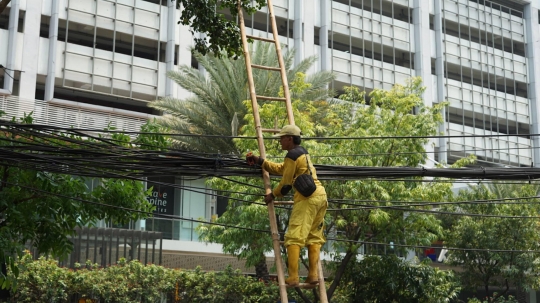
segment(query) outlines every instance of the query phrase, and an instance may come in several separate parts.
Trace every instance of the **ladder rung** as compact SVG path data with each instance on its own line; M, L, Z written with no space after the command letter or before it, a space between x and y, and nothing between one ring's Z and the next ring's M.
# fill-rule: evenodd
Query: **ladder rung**
M266 38L255 36L250 35L246 35L247 38L250 39L258 40L262 41L275 43L275 40L273 39Z
M276 129L261 129L262 132L273 133L278 133L282 130ZM274 202L276 204L280 204L275 202Z
M274 201L274 204L277 205L293 205L294 203L294 201ZM271 130L274 131L276 130Z
M319 285L317 284L301 283L295 286L287 285L285 286L288 288L295 288L297 287L303 289L312 289L317 287Z
M260 65L252 64L251 66L254 68L262 69L267 70L277 71L281 71L281 68L277 67L272 67Z
M257 95L256 97L257 99L273 101L284 101L285 103L286 99L287 98L279 97L275 97L261 96Z

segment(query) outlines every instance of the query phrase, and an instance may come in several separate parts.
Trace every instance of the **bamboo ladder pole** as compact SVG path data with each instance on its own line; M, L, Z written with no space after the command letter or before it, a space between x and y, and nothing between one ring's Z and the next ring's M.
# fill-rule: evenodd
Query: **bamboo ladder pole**
M260 119L257 99L273 101L285 101L288 121L289 125L295 125L293 112L286 72L286 67L283 58L277 29L272 0L267 0L268 7L274 40L262 38L257 39L267 42L273 42L275 45L279 68L256 65L251 63L245 25L243 16L243 12L240 1L237 6L244 54L251 102L252 104L253 112L260 157L266 158L266 154L263 137L263 130ZM267 70L280 71L284 95L284 98L274 97L257 96L253 78L253 67ZM281 302L288 303L283 264L281 253L280 239L276 220L274 202L268 204L268 208L271 232L278 278ZM319 273L319 290L321 303L328 303L321 262L319 259L318 269ZM263 169L262 173L264 186L266 195L271 193L271 187L269 173Z
M245 27L241 4L239 1L238 6L238 13L242 39L243 49L248 77L249 90L252 106L260 157L266 158L265 146L264 145L262 129L259 113L257 97L255 90L251 61ZM279 234L276 220L274 204L273 202L268 204L268 210L270 222L271 232L278 278L280 297L282 303L288 303L288 299L282 260L281 255ZM265 194L271 194L271 186L269 173L263 169L262 174L265 191Z

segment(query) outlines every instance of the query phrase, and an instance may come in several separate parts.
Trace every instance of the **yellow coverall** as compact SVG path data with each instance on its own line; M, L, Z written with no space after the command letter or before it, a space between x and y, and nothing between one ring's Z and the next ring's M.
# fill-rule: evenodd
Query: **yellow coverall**
M283 176L278 186L273 189L273 195L276 197L283 197L293 188L293 184L296 177L302 174L309 174L308 163L317 188L315 192L309 197L305 197L296 190L293 198L294 204L289 222L289 226L285 236L285 246L293 245L297 245L301 247L317 244L322 246L326 242L323 232L323 222L328 203L325 189L317 178L316 172L306 150L303 147L299 146L288 152L283 163L276 163L266 160L262 163L262 167L271 174L279 175Z

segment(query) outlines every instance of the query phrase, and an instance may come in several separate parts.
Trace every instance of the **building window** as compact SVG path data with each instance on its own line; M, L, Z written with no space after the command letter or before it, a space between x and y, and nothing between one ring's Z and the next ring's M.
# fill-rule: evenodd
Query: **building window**
M167 0L142 0L144 1L152 3L159 4L163 6L167 6Z
M24 32L25 12L26 14L26 12L21 10L22 11L19 11L18 29L19 34Z
M449 20L443 19L443 33L456 37L491 47L521 56L525 56L525 43L523 42L512 39L512 32L504 36L498 35L488 31L483 30L479 28L475 28ZM505 30L501 28L503 33Z
M353 7L388 17L409 23L413 23L412 12L412 8L394 3L393 0L390 4L388 1L378 0L334 0L335 2L344 4Z
M9 13L10 9L8 8L7 7L1 15L0 13L0 29L8 30L9 28Z
M146 8L110 1L96 1L70 0L66 20L59 20L59 40L66 42L63 67L62 82L63 87L95 92L125 98L143 101L154 100L158 93L158 85L160 76L159 71L160 62L165 62L166 42L160 41L161 19L161 6Z
M50 22L50 17L45 15L43 15L41 16L40 29L40 37L45 38L49 38Z
M0 29L8 30L9 28L10 8L6 8L2 14L0 14ZM24 30L24 23L25 11L20 10L19 13L18 28L18 32L23 34Z
M246 27L250 28L271 34L272 32L269 16L267 13L261 12L256 12L254 15L244 14L244 22ZM290 38L294 37L293 29L293 25L294 21L279 16L275 16L277 29L278 29L278 35ZM221 10L217 12L224 15L227 20L232 20L230 12L226 10Z

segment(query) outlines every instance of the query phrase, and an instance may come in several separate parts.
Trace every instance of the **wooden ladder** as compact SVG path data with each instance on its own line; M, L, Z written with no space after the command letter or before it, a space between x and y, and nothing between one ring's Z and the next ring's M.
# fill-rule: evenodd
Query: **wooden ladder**
M273 36L273 39L247 35L244 21L243 12L240 1L238 4L238 14L241 32L242 41L249 87L250 97L252 105L259 151L262 158L266 158L265 148L263 138L263 132L269 132L278 133L281 129L262 129L258 106L258 100L285 102L288 121L289 125L295 125L285 65L282 54L273 7L272 0L267 0L267 5L269 13ZM284 270L280 247L281 243L276 220L274 204L287 204L287 202L273 202L268 204L268 209L273 246L277 271L280 295L282 303L288 303L287 292L287 286L285 282ZM280 72L283 87L284 97L260 96L256 94L253 76L253 68L263 69L266 70ZM250 39L273 43L275 46L279 67L264 66L252 64L249 51L248 38ZM328 303L325 286L321 260L319 259L318 269L319 275L319 294L321 303ZM265 195L271 193L271 186L269 173L263 169L262 173L265 191ZM300 283L299 288L311 289L317 287L311 284Z

